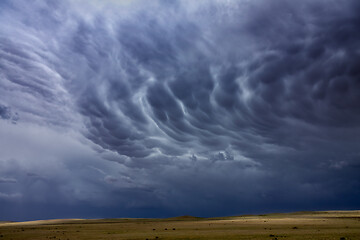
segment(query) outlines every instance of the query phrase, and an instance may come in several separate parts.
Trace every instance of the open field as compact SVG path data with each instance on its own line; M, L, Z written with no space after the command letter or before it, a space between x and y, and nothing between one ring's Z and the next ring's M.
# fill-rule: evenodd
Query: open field
M94 240L109 239L115 240L122 239L160 239L255 239L281 240L304 239L320 239L327 240L360 239L360 211L329 211L325 212L303 212L283 214L253 215L218 218L207 218L183 217L164 219L102 219L86 220L80 219L46 220L26 222L0 222L0 240L11 239L15 240L20 239L29 239L33 240L48 239L60 239L64 240L69 239L73 240L78 239Z

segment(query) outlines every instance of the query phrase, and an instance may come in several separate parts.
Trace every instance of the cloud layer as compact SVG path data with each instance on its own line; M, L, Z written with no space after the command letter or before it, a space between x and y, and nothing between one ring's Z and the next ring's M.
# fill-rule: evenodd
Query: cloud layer
M77 215L106 217L135 216L170 216L180 214L193 214L208 216L270 211L337 208L359 208L360 182L358 173L360 152L360 34L358 30L360 3L348 1L340 6L335 2L321 0L296 2L284 0L230 1L142 1L64 1L60 3L49 1L28 2L17 0L0 3L0 131L1 135L0 172L0 209L7 212L1 217L14 219ZM13 212L20 207L37 206L46 205L45 211L38 213L27 211L21 214ZM80 205L84 206L75 213L74 208Z

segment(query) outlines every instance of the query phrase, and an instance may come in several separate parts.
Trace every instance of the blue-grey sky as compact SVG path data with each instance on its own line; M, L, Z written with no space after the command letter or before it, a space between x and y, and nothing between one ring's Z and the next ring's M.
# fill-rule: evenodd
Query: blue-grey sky
M217 216L267 212L334 209L360 209L360 4L358 0L305 0L301 1L283 0L91 0L35 0L5 0L0 2L0 220L19 220L72 217L164 217L189 214L199 216Z

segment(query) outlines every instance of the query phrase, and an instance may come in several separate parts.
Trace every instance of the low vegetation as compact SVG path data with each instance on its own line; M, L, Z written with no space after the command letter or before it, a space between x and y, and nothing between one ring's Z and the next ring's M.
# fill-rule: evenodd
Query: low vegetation
M285 214L273 214L253 216L244 216L217 218L198 218L187 216L165 219L112 219L90 220L73 219L67 220L55 220L12 223L7 222L0 223L0 240L10 239L15 240L23 239L42 240L54 239L59 240L78 240L101 240L110 239L114 240L127 239L157 240L166 239L184 239L247 239L255 240L259 239L276 240L316 239L319 240L353 240L360 239L360 211L331 211L327 212L305 212Z

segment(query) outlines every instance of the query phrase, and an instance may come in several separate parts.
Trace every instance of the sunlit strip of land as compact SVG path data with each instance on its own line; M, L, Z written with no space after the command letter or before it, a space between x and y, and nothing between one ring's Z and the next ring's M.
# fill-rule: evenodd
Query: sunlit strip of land
M149 239L252 239L278 239L322 239L331 240L360 239L360 211L324 211L322 212L304 212L258 215L250 215L216 218L199 218L188 216L164 219L93 219L89 220L81 219L65 219L30 221L28 222L4 222L0 223L0 239L11 239L15 240L20 239L74 239L97 239Z

